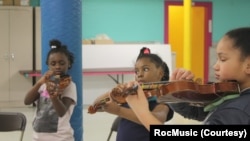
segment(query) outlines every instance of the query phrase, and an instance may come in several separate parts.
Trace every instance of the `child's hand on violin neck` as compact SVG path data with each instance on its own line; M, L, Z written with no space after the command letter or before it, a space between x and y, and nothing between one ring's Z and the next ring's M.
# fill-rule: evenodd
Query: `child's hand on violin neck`
M61 95L66 87L70 84L71 80L71 79L70 75L65 74L63 75L54 75L56 74L52 71L48 71L44 76L45 81L47 88L47 90L51 98L54 98Z
M44 83L45 83L50 80L52 79L50 78L54 75L53 71L50 70L48 71L43 75Z
M54 98L62 94L63 90L64 89L62 89L57 85L60 85L52 81L47 81L46 84L47 87L46 87L49 94L51 98Z
M187 70L183 68L178 68L174 70L170 77L170 81L181 80L191 80L195 77L193 73L189 70Z

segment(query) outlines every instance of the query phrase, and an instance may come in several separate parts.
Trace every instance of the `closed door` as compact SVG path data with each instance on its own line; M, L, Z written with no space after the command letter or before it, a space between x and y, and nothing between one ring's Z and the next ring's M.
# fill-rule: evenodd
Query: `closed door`
M25 77L21 75L20 75L19 71L22 70L32 70L33 54L33 47L32 49L33 41L33 11L32 7L17 7L10 10L10 64L10 77L9 75L10 83L10 101L23 101L25 95L32 85L32 82L30 77Z
M1 65L0 74L0 101L8 101L9 99L9 10L5 8L1 7L0 10L0 32L1 30L0 37L0 67Z
M17 6L15 7L6 7L0 8L0 32L1 30L0 37L0 63L1 67L0 72L0 102L18 101L22 102L26 93L32 86L31 82L31 78L27 78L19 74L19 70L32 70L32 38L33 23L32 14L32 7L21 7Z

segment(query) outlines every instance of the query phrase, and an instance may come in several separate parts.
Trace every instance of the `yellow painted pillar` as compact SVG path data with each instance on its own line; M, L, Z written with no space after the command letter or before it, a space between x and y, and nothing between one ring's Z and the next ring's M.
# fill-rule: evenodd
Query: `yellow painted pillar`
M184 4L184 38L183 55L184 55L183 58L183 67L190 70L191 68L191 55L192 57L191 42L191 14L192 0L183 0Z

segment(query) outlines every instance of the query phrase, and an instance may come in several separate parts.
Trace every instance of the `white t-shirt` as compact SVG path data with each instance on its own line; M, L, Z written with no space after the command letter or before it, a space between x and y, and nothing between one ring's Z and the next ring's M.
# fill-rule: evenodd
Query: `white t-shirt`
M68 110L63 117L59 117L53 107L53 105L46 89L46 84L44 84L39 88L38 92L40 93L40 97L37 101L37 107L33 123L33 131L34 129L33 136L33 141L74 141L74 132L72 127L70 123L70 119L77 101L77 94L76 87L75 83L71 81L71 82L67 88L63 91L61 98L63 97L67 97L73 100L74 104L71 105Z

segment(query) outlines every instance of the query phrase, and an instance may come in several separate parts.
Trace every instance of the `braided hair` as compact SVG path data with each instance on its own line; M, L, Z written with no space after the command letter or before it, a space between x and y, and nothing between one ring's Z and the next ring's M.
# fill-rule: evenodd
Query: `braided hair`
M46 64L48 65L49 60L49 56L54 53L60 53L65 54L69 61L69 65L70 64L68 69L71 69L72 65L74 62L74 58L73 53L68 50L66 45L62 45L60 41L56 39L51 39L53 40L50 40L49 44L51 49L50 50L47 55Z
M168 81L169 79L169 69L166 63L156 54L151 54L151 52L149 48L145 47L143 47L140 51L140 52L136 60L137 61L142 58L147 58L153 63L156 65L156 69L157 68L161 67L163 69L164 73L163 78L162 76L161 81Z

